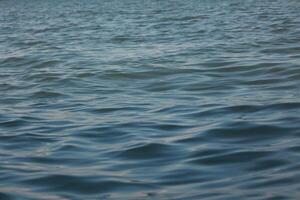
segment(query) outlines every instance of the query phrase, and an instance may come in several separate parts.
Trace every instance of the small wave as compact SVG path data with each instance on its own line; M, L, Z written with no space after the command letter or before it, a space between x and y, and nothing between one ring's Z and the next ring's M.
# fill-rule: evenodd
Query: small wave
M36 1L0 0L0 93L0 199L176 199L299 199L300 107L299 94L300 1L291 0L261 1L210 1L202 0L142 1L92 0L88 3L84 1Z
M150 189L153 187L150 185L141 183L141 182L130 181L112 180L105 180L104 176L102 181L96 181L94 177L86 177L82 176L54 174L55 175L47 175L40 177L28 179L22 182L31 185L35 185L41 188L46 189L50 191L66 191L74 193L95 194L100 194L106 192L110 192L117 190L131 190Z
M146 144L136 147L129 148L127 149L122 151L119 155L121 157L125 159L143 159L141 160L148 159L159 159L164 157L171 153L174 147L165 144L153 143L148 143L150 144Z
M36 98L56 98L66 96L63 94L58 92L48 91L38 91L34 93L31 96L31 98L35 99Z
M207 18L207 16L203 15L193 15L195 16L190 16L176 17L172 17L162 18L161 21L165 22L169 21L178 22L195 21L208 19Z
M246 162L255 162L257 159L262 158L263 158L270 155L271 154L270 152L258 151L242 151L244 152L225 153L227 154L219 155L215 155L207 157L201 158L192 158L191 162L195 164L204 165L218 165L231 164L235 164L239 163L240 164Z

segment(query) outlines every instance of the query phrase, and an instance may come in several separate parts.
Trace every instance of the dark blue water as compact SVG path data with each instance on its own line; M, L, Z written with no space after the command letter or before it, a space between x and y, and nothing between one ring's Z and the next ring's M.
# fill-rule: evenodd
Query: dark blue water
M163 199L167 200L202 199L216 200L265 199L279 200L300 199L300 1L296 0L77 0L0 0L0 200L54 199L78 200L85 199Z

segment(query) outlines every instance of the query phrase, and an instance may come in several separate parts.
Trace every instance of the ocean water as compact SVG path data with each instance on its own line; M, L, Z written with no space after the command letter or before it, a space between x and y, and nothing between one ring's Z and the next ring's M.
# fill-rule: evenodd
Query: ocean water
M279 200L300 199L300 1L295 0L73 0L0 0L0 200L34 200L128 199L175 200L196 199L221 200L260 199Z

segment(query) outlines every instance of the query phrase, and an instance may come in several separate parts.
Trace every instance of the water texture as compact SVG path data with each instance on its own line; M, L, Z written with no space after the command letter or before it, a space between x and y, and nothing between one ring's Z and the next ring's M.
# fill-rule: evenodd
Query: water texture
M49 199L75 200L88 199L172 199L176 200L193 199L223 200L258 199L280 200L300 199L300 0L85 0L0 0L0 199L10 200Z

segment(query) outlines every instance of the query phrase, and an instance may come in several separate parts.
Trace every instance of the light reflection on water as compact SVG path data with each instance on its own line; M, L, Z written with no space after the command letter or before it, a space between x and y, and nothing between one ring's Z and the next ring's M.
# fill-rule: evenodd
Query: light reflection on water
M95 0L83 1L73 0L65 2L25 0L21 2L4 0L0 2L0 125L0 199L245 199L296 199L299 195L299 128L300 26L299 1L242 1L238 0L218 1L168 1L99 1Z

